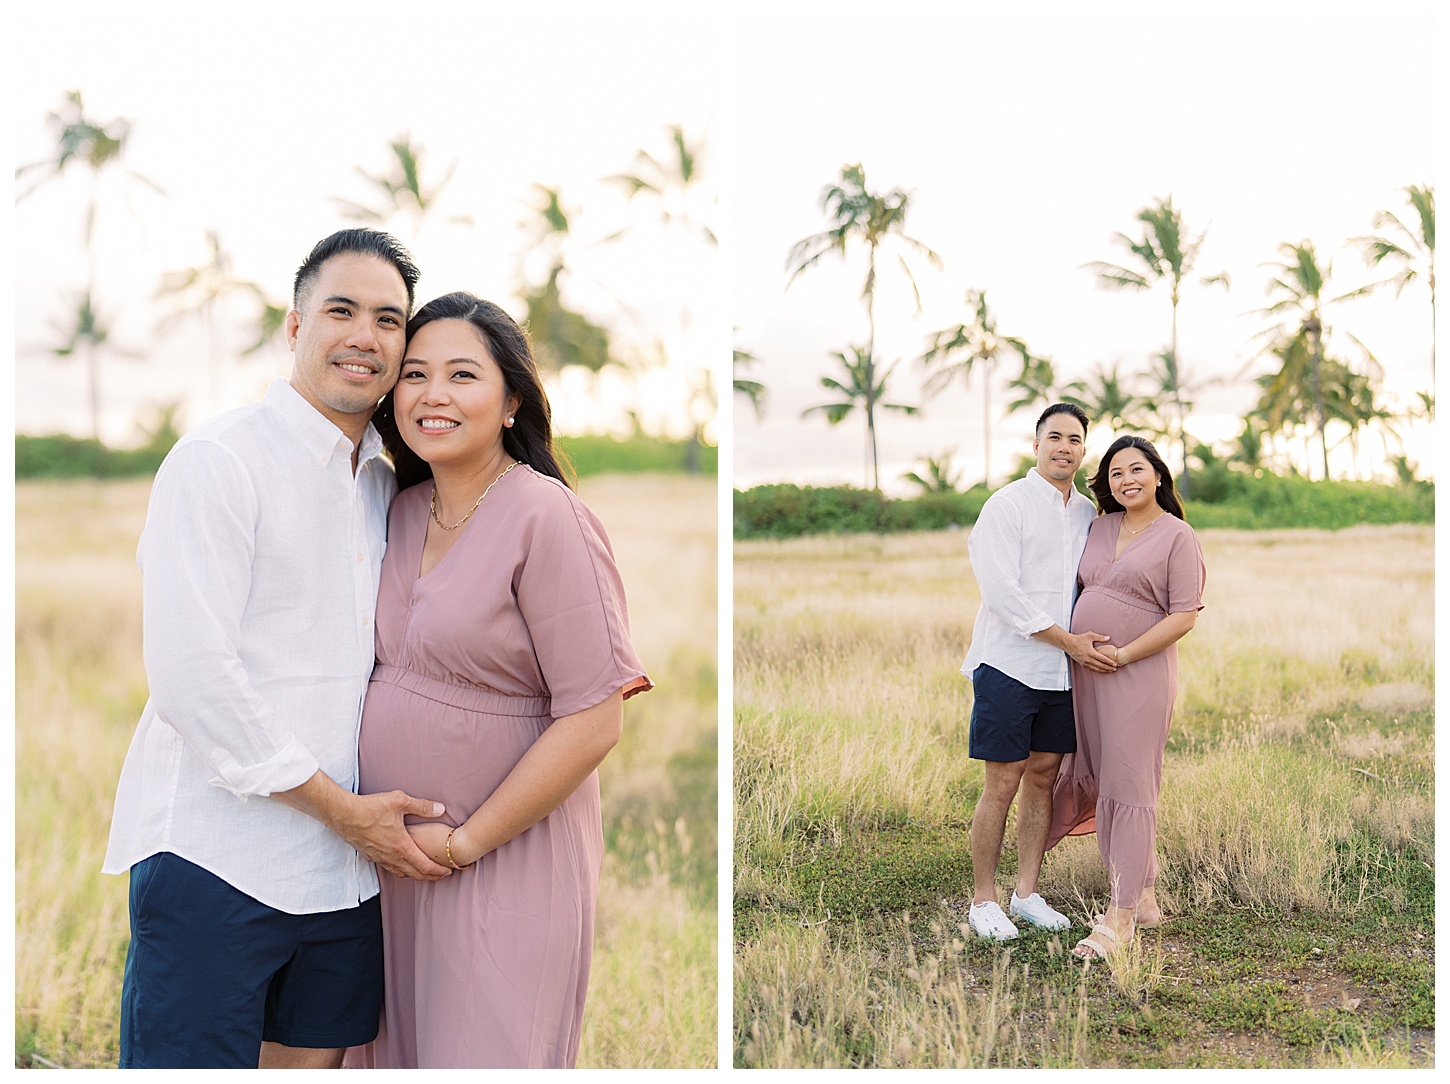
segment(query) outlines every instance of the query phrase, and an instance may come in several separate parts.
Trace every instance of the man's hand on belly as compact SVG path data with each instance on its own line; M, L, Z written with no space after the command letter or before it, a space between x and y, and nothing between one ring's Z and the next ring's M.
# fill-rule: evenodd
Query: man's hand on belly
M394 875L432 882L448 875L453 871L429 858L417 845L404 827L403 816L438 817L444 812L443 804L412 797L400 791L358 796L344 790L320 770L305 783L289 791L274 793L273 797L317 819L370 860Z
M1097 650L1094 644L1109 641L1111 637L1090 631L1073 635L1055 624L1032 635L1036 638L1052 644L1067 653L1075 661L1094 672L1113 673L1118 666L1112 657Z

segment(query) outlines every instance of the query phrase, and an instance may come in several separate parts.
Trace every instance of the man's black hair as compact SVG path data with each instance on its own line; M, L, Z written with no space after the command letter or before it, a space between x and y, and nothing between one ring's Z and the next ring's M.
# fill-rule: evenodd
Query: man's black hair
M1048 418L1056 414L1068 414L1076 418L1082 426L1085 437L1089 423L1089 419L1085 412L1078 406L1074 404L1060 402L1051 405L1042 413L1037 421L1034 432L1039 439Z
M416 284L420 276L420 272L409 251L393 236L385 232L367 228L351 228L338 231L318 242L298 269L294 278L293 307L301 314L301 297L319 273L324 263L335 256L353 254L372 256L391 264L398 272L405 284L408 298L408 315L412 313Z

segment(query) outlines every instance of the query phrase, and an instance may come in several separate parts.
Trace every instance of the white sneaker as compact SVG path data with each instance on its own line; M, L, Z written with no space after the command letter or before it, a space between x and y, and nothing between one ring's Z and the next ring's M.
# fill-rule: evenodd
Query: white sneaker
M968 918L970 926L978 936L1000 941L1014 939L1019 935L1015 925L1009 920L996 901L990 901L982 904L974 904L970 907Z
M1071 928L1071 922L1066 916L1055 910L1036 892L1023 899L1014 891L1009 906L1010 914L1015 918L1019 918L1034 926L1047 929L1063 930Z

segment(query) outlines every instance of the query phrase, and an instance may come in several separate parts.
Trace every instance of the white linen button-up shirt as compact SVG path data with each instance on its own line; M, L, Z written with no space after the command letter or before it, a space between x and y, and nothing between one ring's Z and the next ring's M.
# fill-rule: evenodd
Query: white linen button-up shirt
M188 433L171 451L157 473L137 554L143 574L143 647L150 694L121 772L104 872L118 874L153 854L168 850L206 869L248 895L276 909L299 915L354 907L380 891L374 866L319 821L267 795L304 784L319 768L345 789L356 790L358 738L362 703L374 661L374 616L389 506L397 485L376 430L368 426L353 475L351 441L284 380L277 379L262 400L223 414Z
M1056 624L1068 630L1077 592L1077 570L1096 511L1094 503L1073 487L1065 504L1061 492L1033 467L1025 477L1002 487L988 498L968 538L969 555L982 598L973 629L972 642L960 672L967 676L982 662L1034 689L1062 691L1071 688L1067 653L1031 636Z

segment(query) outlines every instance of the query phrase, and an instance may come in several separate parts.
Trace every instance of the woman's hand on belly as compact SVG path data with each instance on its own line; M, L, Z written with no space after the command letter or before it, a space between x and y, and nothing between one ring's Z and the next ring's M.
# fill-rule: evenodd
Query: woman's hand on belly
M453 830L448 825L435 822L427 822L407 826L407 831L421 851L437 864L447 867L454 865L461 867L472 864L478 856L471 856L466 861L460 857L458 846L449 846L448 837ZM448 855L451 850L453 861L452 865L448 860ZM455 834L453 843L459 843L458 838Z
M485 802L454 833L451 845L452 861L460 867L469 865L532 827L568 799L597 767L619 739L622 725L622 691L617 691L598 705L556 720L539 737ZM439 825L419 824L409 832L443 828ZM418 846L431 856L436 854L419 839ZM441 854L444 837L439 837L436 844ZM426 838L432 843L435 836L430 832ZM442 857L439 864L449 865Z
M1118 665L1127 665L1132 662L1158 653L1175 643L1195 626L1197 610L1168 614L1143 634L1122 648L1107 646L1101 649L1115 658Z

